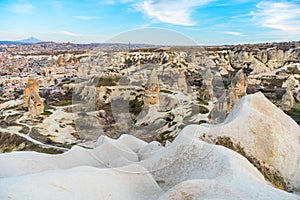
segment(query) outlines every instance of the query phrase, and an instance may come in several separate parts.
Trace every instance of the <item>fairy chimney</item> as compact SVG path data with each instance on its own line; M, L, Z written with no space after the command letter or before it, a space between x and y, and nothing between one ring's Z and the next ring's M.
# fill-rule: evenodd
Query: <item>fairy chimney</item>
M243 71L243 69L240 69L236 74L233 79L231 83L231 87L229 92L227 112L229 113L230 111L233 107L236 102L242 97L247 95L246 91L247 91L248 84L247 77Z
M188 89L186 79L185 73L182 71L181 70L179 77L178 76L178 81L177 86L178 84L178 89L182 92L187 93Z
M156 70L154 68L150 76L146 87L145 96L145 104L148 105L154 105L159 103L160 93L160 88L159 81Z
M291 110L295 103L295 98L294 100L293 94L290 87L287 87L286 90L285 94L282 97L280 106L282 110L287 111Z
M238 98L240 98L246 95L247 94L246 92L248 85L247 77L246 76L242 69L240 69L236 74L233 79L231 83L231 89L232 89L234 94L237 95Z
M64 57L61 55L59 56L57 61L58 65L62 66L63 64L64 66L66 62Z
M31 116L34 116L39 115L44 112L44 105L43 101L39 95L39 85L35 78L30 77L28 80L28 82L23 94L23 102L25 107L28 107L28 110Z
M44 111L44 104L41 98L37 92L32 92L28 101L28 110L31 116L36 116L42 114Z
M36 79L32 77L29 77L28 80L28 82L23 93L23 102L26 107L28 106L28 100L32 92L37 92L38 94L39 90L39 85Z
M203 85L202 86L203 90L203 94L202 99L210 101L214 100L213 99L214 94L213 89L213 82L212 84L213 78L213 74L211 72L210 68L208 68L203 76L203 83L202 81Z

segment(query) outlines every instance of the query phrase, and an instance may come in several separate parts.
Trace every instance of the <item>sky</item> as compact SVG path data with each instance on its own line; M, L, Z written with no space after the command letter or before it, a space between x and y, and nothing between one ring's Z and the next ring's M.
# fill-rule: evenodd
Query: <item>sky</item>
M255 43L281 41L300 41L300 0L263 1L257 0L145 0L24 0L0 0L0 40L21 40L32 36L45 41L82 43L105 42L110 41L117 36L131 33L132 38L141 33L140 29L150 30L154 28L162 30L167 30L152 35L150 31L143 31L145 43L154 43L174 39L176 34L181 35L190 39L197 44L203 45L236 44ZM161 40L150 40L157 37Z

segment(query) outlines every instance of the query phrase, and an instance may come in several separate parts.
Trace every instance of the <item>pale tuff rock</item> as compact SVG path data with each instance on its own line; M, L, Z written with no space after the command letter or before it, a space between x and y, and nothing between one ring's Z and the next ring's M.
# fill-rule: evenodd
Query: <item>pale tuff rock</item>
M237 101L242 97L246 95L248 93L246 93L248 85L247 77L246 76L242 69L240 69L236 74L231 83L231 87L229 93L229 99L227 110L229 112Z
M259 51L257 56L260 60L261 62L265 64L268 60L268 55L266 51Z
M248 86L247 78L245 74L241 68L236 74L231 83L231 88L233 92L234 93L240 98L246 95L247 86Z
M299 81L295 78L297 77L292 75L290 76L289 76L287 80L284 82L283 81L282 88L288 88L288 89L293 91L298 88L300 88L300 86Z
M203 83L202 81L204 92L203 90L202 98L205 100L212 101L214 96L213 89L213 82L212 84L213 78L213 74L211 72L210 68L208 68L203 76Z
M286 111L291 110L291 109L294 105L295 101L293 95L293 94L289 87L286 90L285 94L282 97L281 103L280 105L281 109Z
M24 90L23 95L23 101L25 106L29 105L28 104L28 101L30 96L32 92L37 92L38 94L39 90L39 85L36 79L35 79L31 77L29 79L28 77L28 82Z
M166 147L162 147L157 143L145 143L133 137L125 135L116 140L101 136L95 149L86 149L79 147L74 147L69 151L60 155L49 155L31 152L21 152L9 153L0 155L1 172L0 185L1 190L0 199L22 199L26 197L32 199L53 199L53 195L57 199L126 199L150 200L158 199L162 200L171 199L222 199L235 200L239 199L290 200L300 200L297 196L275 188L266 182L263 176L247 159L227 148L217 145L209 144L199 140L197 126L189 126L181 132L175 140Z
M57 64L60 66L62 66L66 64L66 62L65 58L61 55L58 57Z
M0 197L2 199L23 199L25 196L33 200L43 199L45 200L49 199L68 200L80 199L85 200L113 199L136 200L157 200L163 192L149 173L143 173L147 170L143 167L138 165L130 165L125 167L114 169L112 168L102 169L86 166L81 166L65 170L59 170L45 171L41 173L31 174L27 176L11 177L0 180L0 186L1 190ZM12 192L12 188L19 188L18 192ZM25 186L22 187L22 182ZM4 183L8 183L5 186Z
M25 106L28 107L28 110L31 116L35 116L39 115L44 112L44 103L40 96L39 95L39 85L36 79L35 79L31 77L31 78L28 79L28 82L26 87L23 93L23 101Z
M271 67L271 69L276 69L282 66L283 66L285 58L286 57L283 51L283 50L275 48L268 51L268 57L269 59L267 63L267 66Z
M283 111L284 109L285 111L292 110L290 109L294 106L295 100L293 96L293 94L297 92L298 89L299 91L299 82L294 76L290 76L284 83L283 81L282 87L287 89L286 90L285 94L282 97L280 107L281 107Z
M249 74L253 75L263 73L269 72L271 71L270 68L266 67L266 65L260 61L254 58L253 57L253 61L251 63L249 67L254 70Z
M31 116L36 116L42 114L44 111L44 103L43 101L37 92L32 92L29 98L28 109L29 112Z
M181 70L181 71L178 78L178 87L179 91L186 93L188 92L188 88L186 80L186 77L184 71Z
M153 69L150 76L148 81L147 84L146 88L147 88L145 92L145 105L155 105L159 104L160 96L160 86L158 77L157 73L155 69Z
M215 104L215 105L210 114L210 122L213 123L220 123L224 121L226 114L228 114L239 99L246 95L248 93L246 93L248 85L248 81L246 76L242 69L240 69L236 74L233 79L231 83L229 90L224 92L224 93L218 100ZM213 91L212 85L211 87L211 91Z
M300 102L300 89L297 93L296 98L297 101Z
M213 141L232 148L237 151L241 151L250 159L258 159L253 164L260 163L260 168L265 167L269 168L269 172L264 175L268 176L272 175L269 178L271 182L279 187L289 187L300 192L300 176L299 172L300 168L300 144L299 146L300 130L299 125L288 116L281 110L274 105L261 93L255 93L257 94L248 95L242 98L234 107L225 121L225 122L219 125L209 126L197 126L197 132L195 137L200 137L204 136L211 139L206 141ZM223 138L227 138L228 142L219 142ZM284 181L280 181L280 176L283 177ZM277 169L280 175L276 174ZM273 167L276 171L272 170Z

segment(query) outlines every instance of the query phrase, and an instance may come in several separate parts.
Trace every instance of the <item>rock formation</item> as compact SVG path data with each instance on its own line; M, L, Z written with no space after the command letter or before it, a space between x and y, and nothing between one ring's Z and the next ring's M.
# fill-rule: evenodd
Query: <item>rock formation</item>
M177 83L179 91L186 93L188 92L188 88L186 80L186 77L184 71L181 71L179 75Z
M299 87L299 82L292 76L288 78L282 85L283 88L286 88L286 90L283 96L282 97L280 105L281 109L286 111L291 110L295 103L295 98L294 100L293 94L295 90L295 89Z
M197 126L197 134L193 137L201 138L206 141L226 146L240 153L250 160L265 176L271 182L278 187L288 190L292 189L300 191L300 146L299 142L300 136L300 130L299 125L267 99L261 92L249 95L242 98L239 102L235 104L232 110L224 122L220 125L208 126Z
M286 90L286 91L282 97L281 103L280 105L281 109L286 111L291 110L291 109L294 105L295 101L293 95L293 94L289 87Z
M66 153L58 155L48 155L31 152L8 153L0 155L0 163L1 167L0 176L1 199L21 199L25 196L30 199L53 199L53 195L57 199L71 200L76 199L123 199L127 200L138 199L142 200L193 199L231 199L286 200L299 200L299 197L273 187L265 180L263 176L247 159L227 148L217 145L208 144L195 137L197 130L191 127L181 132L179 136L165 148L156 142L146 143L129 135L123 135L116 140L103 136L98 139L94 149L86 149L76 146Z
M220 123L224 121L226 114L228 114L231 110L235 104L240 98L246 95L247 88L248 84L246 75L245 74L241 68L236 74L231 82L231 84L229 90L225 91L223 95L219 98L211 112L209 117L211 123Z
M154 105L159 104L160 96L160 86L158 77L157 73L155 69L153 69L150 76L148 81L147 84L145 94L145 105Z
M36 92L39 93L39 85L36 79L31 77L29 77L28 80L28 82L24 90L23 95L23 102L25 106L28 106L29 98L32 92Z
M30 96L28 102L29 100L28 105L28 112L29 112L31 116L36 116L42 114L44 111L44 103L41 98L37 92L32 92Z
M300 101L300 90L299 90L296 95L296 99L299 103Z
M233 79L230 86L228 99L227 110L228 114L229 112L237 101L242 97L246 95L247 93L246 94L248 84L246 75L244 74L243 69L240 69L236 74Z
M204 100L212 101L214 96L213 89L213 74L211 72L210 68L208 68L203 76L203 83L202 81L203 86L201 87L203 87L203 91L202 98Z
M245 74L243 71L243 69L240 69L236 74L231 83L231 89L235 95L239 98L240 98L246 95L247 93L246 94L248 84L246 75Z
M28 110L31 116L34 116L39 115L44 112L44 103L40 96L39 95L39 85L36 79L30 77L23 93L23 102L25 107L28 107Z
M57 64L60 66L62 66L66 64L65 58L61 55L58 57Z

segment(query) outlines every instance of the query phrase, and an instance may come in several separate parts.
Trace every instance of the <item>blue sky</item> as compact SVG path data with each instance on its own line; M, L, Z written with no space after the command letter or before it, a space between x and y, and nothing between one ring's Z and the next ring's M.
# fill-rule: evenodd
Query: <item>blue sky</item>
M106 41L110 38L124 32L144 28L153 28L151 27L173 30L193 39L198 44L230 44L263 42L284 41L300 41L300 0L294 0L287 1L231 0L116 0L13 0L0 0L0 40L17 40L27 38L33 36L46 41L85 43Z

